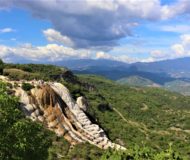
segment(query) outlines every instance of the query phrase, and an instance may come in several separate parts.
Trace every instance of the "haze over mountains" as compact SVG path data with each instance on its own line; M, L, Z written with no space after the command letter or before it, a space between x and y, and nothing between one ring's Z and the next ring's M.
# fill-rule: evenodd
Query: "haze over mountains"
M190 80L190 67L189 63L190 61L190 57L183 58L176 59L145 63L140 62L129 64L117 61L110 60L104 59L96 59L98 60L90 59L68 60L63 61L59 62L56 62L56 65L65 66L71 69L74 73L83 74L94 74L103 76L107 78L121 82L120 79L122 79L122 84L126 83L127 84L138 86L147 86L145 84L149 84L148 86L152 86L149 82L152 82L153 86L161 86L168 88L173 91L178 91L179 88L185 88L188 92L183 93L183 89L180 89L180 93L186 94L190 94L189 89L187 89L187 85L189 88ZM131 77L135 77L136 75L134 84L128 82L131 81ZM143 83L141 83L143 78ZM171 82L172 88L170 85Z
M68 68L77 74L91 74L103 76L107 78L119 82L117 83L132 85L130 86L151 87L163 87L172 91L178 92L186 95L190 95L190 67L189 63L190 61L190 57L186 57L182 58L174 59L152 62L143 62L131 63L131 64L113 60L105 59L69 59L61 61L49 62L43 62L39 61L38 63L51 64ZM36 63L36 61L25 61L25 63Z
M105 59L82 59L66 60L58 62L55 62L55 64L65 66L73 70L87 72L93 72L91 73L110 70L118 70L122 71L127 69L133 71L151 72L154 73L164 73L168 74L172 77L178 78L181 77L189 77L190 75L190 67L189 63L190 61L190 57L186 57L184 58L180 58L176 59L168 60L153 62L144 62L146 63L140 62L130 64L118 61L111 60ZM116 79L119 77L108 77L112 79Z

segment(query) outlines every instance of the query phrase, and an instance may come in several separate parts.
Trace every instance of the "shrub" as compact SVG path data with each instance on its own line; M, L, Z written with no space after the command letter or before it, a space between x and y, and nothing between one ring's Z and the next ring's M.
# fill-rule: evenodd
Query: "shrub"
M22 89L26 91L29 91L33 88L35 87L29 83L22 83Z
M138 160L182 160L187 158L183 157L177 152L173 150L171 145L169 145L169 149L160 152L156 152L152 149L148 147L140 147L136 145L133 149L128 150L124 151L121 151L109 150L104 153L100 159L103 160Z
M48 149L50 145L51 147L51 133L43 128L42 125L40 125L29 120L25 118L21 111L18 108L19 103L17 98L10 96L6 94L6 86L5 84L0 82L0 159L3 160L8 160L12 159L19 160L31 160L35 159L46 160L48 156Z

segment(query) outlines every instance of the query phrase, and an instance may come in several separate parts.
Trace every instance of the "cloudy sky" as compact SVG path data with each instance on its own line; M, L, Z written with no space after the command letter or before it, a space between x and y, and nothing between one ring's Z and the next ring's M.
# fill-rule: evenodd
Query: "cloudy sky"
M11 62L38 61L47 62L60 61L65 59L88 58L103 58L128 62L144 61L148 62L153 61L190 56L190 0L0 0L0 58L6 61Z

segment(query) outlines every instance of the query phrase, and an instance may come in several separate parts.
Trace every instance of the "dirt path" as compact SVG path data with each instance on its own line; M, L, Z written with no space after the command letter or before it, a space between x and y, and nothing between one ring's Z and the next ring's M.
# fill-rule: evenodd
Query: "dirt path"
M113 109L123 120L129 124L138 128L141 132L145 134L148 139L148 133L152 133L162 135L170 135L171 133L167 131L161 130L152 130L148 129L146 125L142 123L136 122L131 120L127 120L122 114L123 113L119 112L116 108L113 108Z

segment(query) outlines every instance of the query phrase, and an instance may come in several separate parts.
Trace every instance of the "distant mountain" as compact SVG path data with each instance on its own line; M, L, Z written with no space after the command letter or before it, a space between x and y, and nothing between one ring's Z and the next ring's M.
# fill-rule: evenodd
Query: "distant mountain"
M146 63L142 63L138 62L138 63L129 64L117 61L102 59L87 59L71 60L67 60L54 63L60 66L65 66L71 69L74 73L79 74L92 74L99 75L103 76L112 80L118 81L121 83L126 83L131 85L144 86L155 84L157 86L159 85L173 91L176 91L181 93L190 95L190 85L186 85L190 83L190 57L185 57L187 58L183 58L154 62Z
M154 72L154 73L156 72L163 73L163 72L168 74L173 77L178 78L182 77L186 77L190 78L190 57L185 57L187 58L181 58L169 60L160 61L156 62L144 63L136 63L132 64L132 66L137 67L139 71Z
M143 63L137 63L129 64L122 62L104 59L84 59L66 60L52 63L61 66L65 66L71 69L78 74L91 74L100 75L105 77L116 81L121 84L125 84L134 86L151 87L162 87L167 89L173 91L181 93L185 95L190 95L190 67L189 63L190 61L190 57L185 57L187 58L182 58L170 60L166 60L157 62ZM33 61L26 61L26 63L36 63Z
M140 77L148 79L154 82L162 85L167 82L169 82L175 80L175 78L173 78L166 73L156 72L155 73L153 72L140 71L137 67L132 65L127 64L123 66L122 65L110 66L90 66L87 68L73 70L74 73L79 74L92 74L99 75L103 76L112 80L118 80L125 77L136 76L140 76Z
M160 86L156 84L152 81L148 79L138 76L129 76L131 77L124 78L117 80L117 83L122 84L126 84L134 86Z
M161 85L154 82L148 79L138 76L129 76L131 77L122 78L116 81L119 84L132 86L143 87L159 87L164 88L170 91L175 92L182 93L180 94L186 95L190 95L190 82L179 80L175 80L167 82Z
M190 95L190 82L187 82L179 80L174 80L176 81L172 81L164 84L164 88L165 88L169 90L174 92L178 92L184 95Z
M81 73L96 74L101 75L114 80L117 80L123 77L134 75L139 75L143 77L141 71L142 72L147 74L148 73L161 74L162 77L183 78L190 78L190 64L189 66L190 61L190 57L185 57L187 58L183 58L168 60L160 61L156 62L144 63L139 62L137 63L129 64L122 62L112 60L100 59L84 59L66 60L53 63L60 66L65 66L77 73L83 72ZM138 73L133 74L131 73L137 72L138 70ZM118 73L113 73L116 72Z
M120 79L121 77L125 77L127 74L124 72L136 72L136 71L140 72L157 73L162 74L166 76L166 75L173 78L190 78L190 57L185 57L187 58L181 58L169 60L160 61L156 62L143 63L141 62L130 64L129 64L122 62L112 60L100 59L86 59L66 60L53 63L60 66L65 66L75 71L76 72L88 73L93 74L97 74L102 75L108 78L115 79ZM109 73L111 72L118 72L117 74Z
M111 60L105 59L69 59L71 60L67 60L56 62L55 63L55 64L61 66L65 66L73 70L87 70L93 68L91 69L96 69L101 70L101 69L105 70L107 68L111 68L124 67L124 68L129 66L129 64L123 62Z

